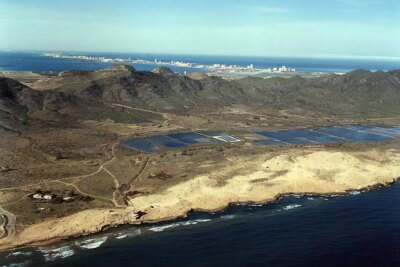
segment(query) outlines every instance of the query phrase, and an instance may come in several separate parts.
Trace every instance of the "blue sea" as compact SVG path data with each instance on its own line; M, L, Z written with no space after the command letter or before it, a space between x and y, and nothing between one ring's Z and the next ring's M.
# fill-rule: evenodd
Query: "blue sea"
M279 267L300 266L337 267L400 266L400 182L388 187L380 187L367 192L354 191L345 196L285 196L277 202L263 205L253 205L233 206L219 213L193 213L187 218L154 225L132 226L125 226L110 230L104 233L83 238L72 239L51 247L31 248L0 253L0 265L11 266L94 266L99 267L122 266L169 266L174 267L227 266L231 267L242 266L275 266Z
M185 55L149 54L127 53L115 53L65 52L65 54L73 54L92 56L101 56L111 58L125 58L149 60L153 61L155 59L163 61L169 61L173 60L208 65L219 64L245 66L253 64L255 68L260 68L279 67L283 65L293 68L300 72L338 72L342 73L361 68L371 70L388 70L400 68L400 60L368 59L344 59L322 58L301 58L279 57L253 57L231 56L207 56ZM112 63L107 63L84 61L73 59L52 58L43 56L43 52L0 52L0 70L23 71L32 71L36 72L43 71L53 71L57 72L67 70L95 70L107 67L112 65ZM186 68L173 66L171 69L176 72L206 72L206 69L202 69ZM154 64L132 64L136 69L140 70L149 71L158 66Z

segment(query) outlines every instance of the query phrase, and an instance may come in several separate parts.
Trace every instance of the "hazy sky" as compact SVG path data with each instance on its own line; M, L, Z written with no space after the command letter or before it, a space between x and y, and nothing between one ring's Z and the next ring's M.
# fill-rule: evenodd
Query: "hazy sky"
M61 50L127 52L204 54L221 55L307 56L349 56L400 57L400 0L165 0L118 0L0 0L0 50Z

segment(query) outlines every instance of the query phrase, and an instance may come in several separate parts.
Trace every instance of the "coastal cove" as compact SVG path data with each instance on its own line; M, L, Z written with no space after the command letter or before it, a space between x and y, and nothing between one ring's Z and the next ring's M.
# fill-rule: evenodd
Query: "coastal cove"
M69 266L77 262L82 266L109 266L111 262L123 265L132 264L132 257L139 266L203 266L207 264L223 266L228 259L237 259L229 266L241 266L245 263L251 263L255 266L262 266L266 262L275 266L288 266L311 265L320 260L327 262L324 266L353 266L357 265L370 266L384 263L390 266L395 265L399 262L399 237L398 226L400 222L399 205L400 182L386 186L377 186L369 190L351 191L344 195L323 196L319 195L287 195L272 203L233 205L222 211L214 213L191 212L188 217L167 222L140 226L123 226L108 230L95 236L68 239L53 246L19 249L0 253L1 262L8 266L13 263L19 266ZM179 251L186 256L178 257L173 256L172 251ZM289 247L283 254L282 247ZM157 256L150 257L152 250ZM384 239L386 246L380 246Z

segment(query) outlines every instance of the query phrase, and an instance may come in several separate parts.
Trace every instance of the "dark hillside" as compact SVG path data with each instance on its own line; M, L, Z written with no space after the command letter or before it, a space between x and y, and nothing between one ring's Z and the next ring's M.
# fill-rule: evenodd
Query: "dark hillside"
M392 114L400 114L400 76L399 71L377 72L358 70L342 75L331 75L318 78L304 78L297 76L290 78L281 78L277 77L266 79L251 77L230 81L217 77L205 76L200 79L193 79L188 76L177 74L162 66L151 72L136 71L133 67L122 65L118 65L98 71L68 71L60 73L57 77L40 81L33 87L47 89L42 91L32 90L14 81L3 81L2 98L12 102L18 111L35 112L43 108L69 116L94 119L111 118L116 121L141 120L139 113L134 119L125 112L111 108L111 104L119 104L144 109L175 112L179 113L184 108L193 108L200 107L219 108L238 104L252 107L281 110L298 113L318 114L328 116L386 116ZM10 86L15 89L10 91Z

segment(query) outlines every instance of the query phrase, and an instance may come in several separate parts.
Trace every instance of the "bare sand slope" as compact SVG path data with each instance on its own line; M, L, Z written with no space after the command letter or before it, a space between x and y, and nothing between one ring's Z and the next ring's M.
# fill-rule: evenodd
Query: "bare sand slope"
M230 162L219 169L175 185L160 193L135 197L130 202L130 207L110 210L106 209L87 210L67 217L49 220L26 228L10 239L0 239L0 249L5 249L17 246L32 244L101 231L104 226L113 226L126 223L152 222L166 220L186 215L189 210L197 210L214 211L226 207L229 203L250 202L263 202L272 201L283 194L292 193L300 194L309 193L322 194L343 193L348 190L366 188L379 184L387 184L393 182L400 174L400 152L394 149L384 150L372 149L361 152L325 151L309 149L287 151L284 155L272 156L267 153L259 155L254 155L250 158L238 157L226 159ZM133 212L140 210L148 213L139 220L134 219Z

